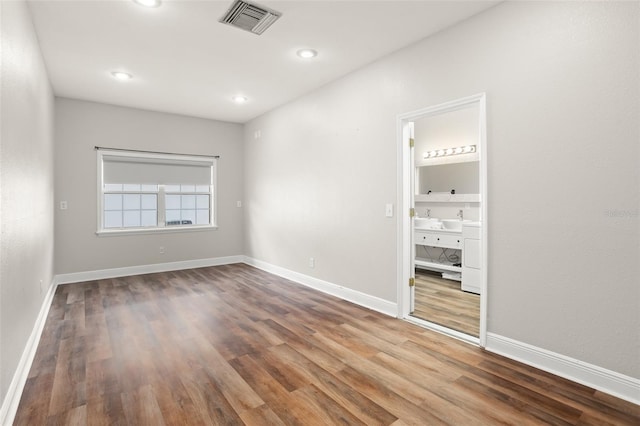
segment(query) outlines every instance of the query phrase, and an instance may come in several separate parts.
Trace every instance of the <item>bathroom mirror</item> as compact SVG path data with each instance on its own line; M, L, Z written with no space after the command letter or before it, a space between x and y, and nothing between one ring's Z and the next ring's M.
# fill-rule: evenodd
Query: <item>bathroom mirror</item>
M417 194L427 194L430 192L449 192L454 189L457 194L477 194L480 192L479 185L479 161L435 165L416 167L416 190Z

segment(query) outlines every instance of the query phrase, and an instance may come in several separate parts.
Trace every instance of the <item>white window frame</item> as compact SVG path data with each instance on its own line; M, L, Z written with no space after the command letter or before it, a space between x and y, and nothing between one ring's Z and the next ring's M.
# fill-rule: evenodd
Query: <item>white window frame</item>
M218 196L217 177L217 163L218 157L210 156L199 156L133 151L110 149L96 149L97 155L97 229L96 234L100 236L179 232L205 231L217 229L217 200ZM211 178L208 193L204 192L198 194L209 195L210 224L206 225L166 225L165 220L165 184L158 184L157 201L157 227L104 228L104 198L105 192L104 177L104 156L130 158L138 158L147 160L160 159L164 161L174 161L184 163L184 161L193 161L199 163L206 162L210 163ZM191 193L183 193L187 196ZM137 182L130 182L136 185Z

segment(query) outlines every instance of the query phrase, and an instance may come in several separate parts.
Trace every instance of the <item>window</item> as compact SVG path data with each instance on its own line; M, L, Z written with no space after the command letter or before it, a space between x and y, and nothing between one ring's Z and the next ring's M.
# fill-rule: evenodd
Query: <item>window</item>
M98 149L98 234L121 233L211 228L215 228L215 181L217 157L193 156L104 149Z

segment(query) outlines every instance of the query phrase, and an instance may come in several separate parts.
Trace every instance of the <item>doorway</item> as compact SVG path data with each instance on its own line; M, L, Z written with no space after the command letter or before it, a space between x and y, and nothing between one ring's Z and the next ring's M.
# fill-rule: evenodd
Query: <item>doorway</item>
M403 114L398 117L398 177L400 216L398 223L398 316L420 325L484 347L486 339L487 267L487 175L486 152L486 95L483 93Z

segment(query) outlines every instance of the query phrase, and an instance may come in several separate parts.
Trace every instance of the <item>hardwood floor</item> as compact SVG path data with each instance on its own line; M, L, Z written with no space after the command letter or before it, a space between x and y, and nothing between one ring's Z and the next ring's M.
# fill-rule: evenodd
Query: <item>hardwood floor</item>
M439 273L416 269L415 278L415 309L412 316L432 322L475 337L479 337L480 296L472 293L465 292L460 289L460 282L443 279Z
M397 319L391 318L293 283L243 264L222 266L65 285L58 287L15 420L15 425L345 425L487 425L592 424L639 425L640 407Z

